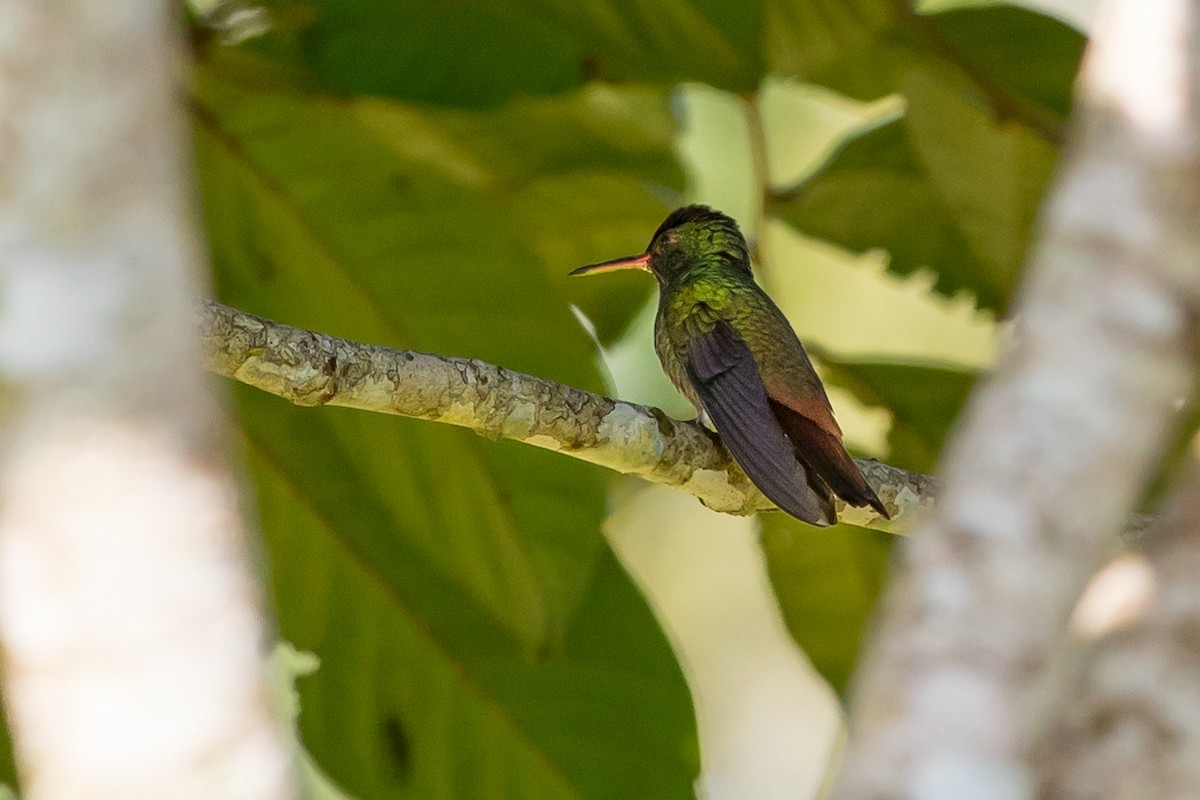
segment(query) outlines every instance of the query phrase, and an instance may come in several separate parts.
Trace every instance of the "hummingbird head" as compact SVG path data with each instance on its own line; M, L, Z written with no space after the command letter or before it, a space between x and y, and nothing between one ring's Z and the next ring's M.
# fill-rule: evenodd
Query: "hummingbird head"
M571 271L571 276L624 269L640 269L653 273L660 283L665 284L699 269L712 268L740 271L748 275L751 271L748 245L737 224L731 217L702 205L689 205L678 209L671 213L655 232L646 251L640 254L584 266Z

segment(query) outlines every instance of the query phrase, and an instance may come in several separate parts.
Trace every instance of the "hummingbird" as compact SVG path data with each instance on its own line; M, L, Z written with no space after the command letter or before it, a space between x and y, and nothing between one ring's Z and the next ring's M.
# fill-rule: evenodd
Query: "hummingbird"
M704 205L689 205L673 211L656 231L644 253L576 268L571 276L626 269L650 271L659 285L659 302L655 322L654 347L668 378L711 423L738 464L758 489L779 508L806 523L823 526L835 523L834 493L852 506L870 506L886 519L890 515L842 444L842 434L823 386L798 337L779 308L753 279L748 244L734 219Z

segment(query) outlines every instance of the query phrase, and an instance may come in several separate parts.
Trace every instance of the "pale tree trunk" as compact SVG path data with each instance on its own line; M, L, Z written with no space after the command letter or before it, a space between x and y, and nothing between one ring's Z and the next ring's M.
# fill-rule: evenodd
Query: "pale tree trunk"
M1200 274L1200 121L1195 3L1187 0L1111 0L1103 10L1080 76L1074 136L1045 211L1010 339L994 373L974 395L943 464L947 485L927 523L917 526L857 693L850 750L833 796L845 800L1016 800L1036 796L1040 780L1031 751L1061 705L1056 659L1068 640L1068 620L1086 580L1115 548L1119 532L1160 460L1194 380ZM1146 690L1137 701L1172 702L1152 672L1128 676ZM1189 791L1171 796L1200 796L1194 772Z
M222 462L220 412L202 375L191 310L201 264L188 178L188 142L176 98L181 54L172 4L153 0L10 0L0 3L0 372L4 385L0 473L0 638L3 647L4 693L25 798L57 798L283 798L291 795L288 758L266 692L262 600L248 555L236 486Z
M1044 800L1144 800L1193 800L1200 795L1200 471L1194 470L1173 500L1168 516L1147 532L1144 551L1122 555L1101 573L1080 602L1075 628L1087 645L1076 666L1064 675L1065 695L1059 702L1060 715L1046 732L1036 751Z

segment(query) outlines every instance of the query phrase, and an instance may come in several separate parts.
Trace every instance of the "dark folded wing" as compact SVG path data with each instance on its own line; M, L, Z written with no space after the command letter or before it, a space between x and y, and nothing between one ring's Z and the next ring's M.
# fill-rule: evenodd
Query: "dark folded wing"
M726 321L718 321L710 332L695 335L688 348L688 372L706 413L734 457L750 479L768 498L789 514L812 524L827 525L835 521L835 513L827 489L817 481L812 482L771 409L765 388L750 350L737 332Z

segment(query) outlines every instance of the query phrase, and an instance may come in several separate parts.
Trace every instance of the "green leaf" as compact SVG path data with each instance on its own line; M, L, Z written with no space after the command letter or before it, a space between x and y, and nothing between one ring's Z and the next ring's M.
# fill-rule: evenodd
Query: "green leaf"
M910 104L906 119L912 141L934 190L947 206L949 215L980 262L976 291L982 305L998 309L1006 305L1023 265L1034 221L1057 162L1058 150L1029 128L1015 122L997 121L990 111L973 101L965 87L926 72L910 73L904 86Z
M765 42L769 66L772 72L820 85L859 99L874 99L897 91L902 73L914 60L926 57L898 12L896 0L767 0Z
M780 514L763 515L761 538L768 572L790 633L818 670L839 694L846 692L887 571L888 556L894 536L844 524L821 530ZM957 369L912 364L845 361L821 354L821 375L829 384L845 388L867 405L881 406L891 412L893 422L888 435L888 462L904 469L931 473L950 427L960 411L976 375Z
M239 393L284 638L321 658L317 673L299 680L302 734L306 745L330 776L357 797L486 798L612 798L636 796L688 797L694 767L690 709L679 671L648 610L609 551L592 535L586 553L572 555L579 589L570 603L558 601L532 577L530 559L554 556L527 540L494 541L496 532L519 535L502 516L521 513L490 492L483 466L468 453L475 440L438 426L329 409L302 410L244 388ZM563 466L558 458L560 487L541 487L565 549L581 538L571 511L603 501L585 467ZM367 462L377 442L399 463L394 485L376 486ZM404 485L418 479L402 474L419 467L440 472L422 476L424 491ZM456 554L457 570L442 564L429 545ZM487 445L517 455L517 444Z
M856 0L845 6L820 0L777 0L772 35L780 39L774 63L790 73L865 99L898 91L908 99L905 117L878 122L845 143L799 186L779 194L778 212L799 230L859 252L880 247L891 255L890 269L904 275L926 266L936 274L936 288L943 293L972 292L980 306L997 310L1005 308L1026 253L1032 224L1058 157L1056 142L1069 109L1071 85L1082 52L1083 36L1064 24L1036 13L1004 5L961 9L929 15L915 14L892 0ZM791 24L781 23L779 7L791 10ZM787 44L786 31L799 37Z
M333 222L321 247L347 252L351 281L368 280L368 290L385 304L407 294L410 306L422 307L412 295L417 283L430 291L484 305L497 317L510 302L526 313L537 297L517 288L508 296L494 292L493 270L529 281L544 274L556 294L546 302L564 314L568 302L583 309L606 344L621 334L654 286L644 275L621 274L594 281L567 277L573 267L641 249L668 209L659 197L678 193L684 178L673 154L674 121L662 91L595 86L561 98L524 98L499 109L481 111L441 110L376 100L341 103L326 98L294 96L295 89L256 59L225 58L204 68L216 102L237 102L235 121L245 131L209 131L235 156L263 132L274 140L257 158L305 191L330 193L328 200L313 198L319 213ZM303 107L308 117L283 134L275 117ZM529 350L542 350L555 344L525 340ZM354 136L352 152L334 137ZM275 187L278 179L266 174L265 186ZM210 118L201 104L198 119Z
M856 98L869 100L903 90L907 74L914 70L949 69L968 78L982 97L1018 112L1035 116L1052 115L1060 122L1069 114L1071 85L1081 57L1084 40L1080 33L1056 19L1026 9L1001 3L926 14L911 10L908 0L767 0L765 42L771 71L824 86Z
M766 67L761 55L762 0L732 3L721 0L592 0L584 4L571 0L535 0L512 3L509 13L527 10L554 21L563 33L581 43L595 67L593 76L604 80L676 82L695 81L732 91L749 91L757 87Z
M1057 160L1057 151L1024 125L996 121L959 82L946 82L938 75L916 71L908 76L909 109L905 117L878 122L842 144L816 171L789 193L788 202L776 207L779 215L801 232L828 240L857 252L880 248L890 253L889 269L904 276L924 267L934 270L936 290L948 295L967 290L981 307L999 310L1006 306L1023 264L1034 219Z
M982 305L1000 302L1005 290L983 283L984 263L974 254L911 144L908 126L901 117L872 125L843 143L814 174L797 187L789 201L777 213L800 232L830 241L858 253L882 247L890 253L889 270L907 275L925 267L935 267L936 289L948 295L964 289L975 293Z
M1081 33L1059 20L1016 6L996 5L987 7L957 9L931 15L926 18L939 39L973 78L1011 95L1018 102L1035 104L1063 121L1069 116L1072 104L1072 85L1082 57L1085 39Z
M731 91L749 91L756 86L764 70L761 55L761 2L726 3L721 0L594 0L584 5L567 0L526 0L522 2L415 0L401 4L380 0L278 0L267 4L277 22L274 32L253 45L260 51L305 68L324 87L343 94L371 94L444 105L483 106L499 104L515 96L563 92L580 87L589 80L660 82L702 81Z
M4 795L3 788L6 784L15 792L18 788L18 781L11 741L5 710L2 703L0 706L0 799Z
M763 515L761 540L769 575L789 631L818 671L840 695L845 693L857 662L863 639L875 607L885 573L893 536L844 524L824 529L806 525L783 514Z
M789 73L861 98L900 92L908 99L905 117L880 121L843 143L810 177L781 195L776 210L799 230L861 253L879 247L890 253L889 269L904 275L928 266L936 275L936 289L947 295L969 290L982 308L1005 308L1024 259L1033 222L1059 155L1054 140L1070 109L1070 89L1085 41L1078 32L1050 17L1004 5L966 8L924 16L890 0L854 0L845 6L822 0L776 0L769 34L776 38L774 63Z
M283 637L320 658L318 673L301 680L303 739L324 770L357 797L494 798L689 797L696 767L694 723L683 678L654 619L600 537L608 475L602 470L526 446L487 442L454 428L330 409L307 410L243 389L238 402L259 498ZM561 98L533 100L476 114L425 109L380 101L343 103L304 95L245 63L230 71L210 64L201 73L194 103L201 182L221 298L239 307L306 327L367 341L477 357L579 386L599 388L592 343L571 315L563 287L577 254L546 233L589 206L561 201L574 186L589 189L597 206L625 192L628 209L581 239L607 249L607 237L638 242L663 213L633 170L672 180L661 95L599 87ZM627 231L620 222L641 206L654 212Z
M822 355L822 374L829 383L849 390L864 404L883 407L892 414L892 424L888 436L888 462L903 469L926 473L932 472L947 435L964 404L977 375L969 371L947 367L906 363L890 363L837 360Z

